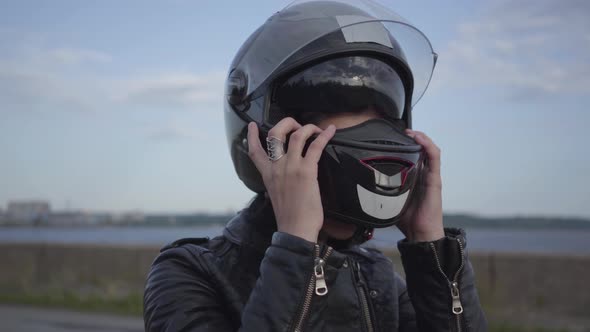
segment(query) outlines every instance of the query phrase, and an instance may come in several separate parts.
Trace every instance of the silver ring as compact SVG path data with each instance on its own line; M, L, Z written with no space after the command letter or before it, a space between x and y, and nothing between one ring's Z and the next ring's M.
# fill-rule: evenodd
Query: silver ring
M274 161L272 162L279 160L285 153L284 147L285 143L280 139L274 136L270 136L266 138L267 145L268 155L269 160Z

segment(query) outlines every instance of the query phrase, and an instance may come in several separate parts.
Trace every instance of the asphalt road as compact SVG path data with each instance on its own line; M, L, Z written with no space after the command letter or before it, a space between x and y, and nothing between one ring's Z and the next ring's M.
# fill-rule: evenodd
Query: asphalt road
M0 305L0 331L3 332L105 332L137 332L144 331L142 319L137 317L129 317L105 314L83 313L59 309L53 309L37 308L22 306L14 306Z

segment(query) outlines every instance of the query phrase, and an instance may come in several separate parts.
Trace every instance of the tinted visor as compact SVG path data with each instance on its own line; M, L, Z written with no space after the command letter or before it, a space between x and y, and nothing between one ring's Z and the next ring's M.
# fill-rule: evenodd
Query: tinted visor
M238 53L232 65L232 69L239 68L244 74L244 95L254 99L264 92L258 90L264 83L273 81L276 70L292 60L291 56L304 48L330 34L340 33L346 44L350 45L367 43L384 46L399 54L400 60L407 62L413 77L414 86L411 101L412 106L416 104L424 93L430 81L436 60L436 56L429 41L424 34L401 16L389 9L373 1L367 0L338 0L322 1L296 0L273 16L251 36ZM391 39L396 41L393 45Z
M403 83L399 75L390 65L376 58L357 56L351 56L328 60L310 67L278 83L273 92L267 119L269 123L274 124L285 117L292 117L303 122L317 122L318 117L328 114L346 112L357 112L368 109L373 109L388 118L395 119L401 119L405 107L406 95Z

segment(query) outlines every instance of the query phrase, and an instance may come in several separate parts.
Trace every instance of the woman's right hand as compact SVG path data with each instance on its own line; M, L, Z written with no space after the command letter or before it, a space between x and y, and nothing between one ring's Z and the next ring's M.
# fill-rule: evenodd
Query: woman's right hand
M269 131L268 136L277 138L285 142L288 134L292 133L289 140L289 146L284 156L274 162L270 160L260 141L257 124L252 121L248 126L248 140L249 156L261 174L275 214L278 230L304 239L311 242L317 242L318 235L323 224L324 216L318 181L318 163L325 147L334 134L336 129L334 125L330 125L324 130L312 124L302 126L292 118L288 117L283 119ZM318 134L307 150L303 157L303 149L308 139L314 134Z

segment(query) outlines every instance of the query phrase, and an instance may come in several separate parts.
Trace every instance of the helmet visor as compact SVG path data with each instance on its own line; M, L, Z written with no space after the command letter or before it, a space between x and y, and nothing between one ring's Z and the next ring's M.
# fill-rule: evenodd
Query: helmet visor
M412 96L412 106L416 104L427 88L435 65L436 56L429 41L422 32L400 16L389 9L369 0L353 0L321 1L299 0L293 2L284 9L271 17L265 24L250 37L252 44L257 46L239 50L233 68L243 68L246 78L246 95L251 96L268 80L279 74L276 70L297 51L323 36L340 31L347 43L375 43L391 48L399 47L391 42L391 36L397 42L413 75L414 85Z
M377 59L369 57L353 56L333 59L317 64L304 70L277 84L273 91L271 101L270 110L267 115L267 120L270 124L274 124L284 117L292 117L303 123L317 123L322 116L333 113L348 112L356 112L368 109L373 110L387 118L396 120L401 119L405 104L405 90L401 78L391 66Z

